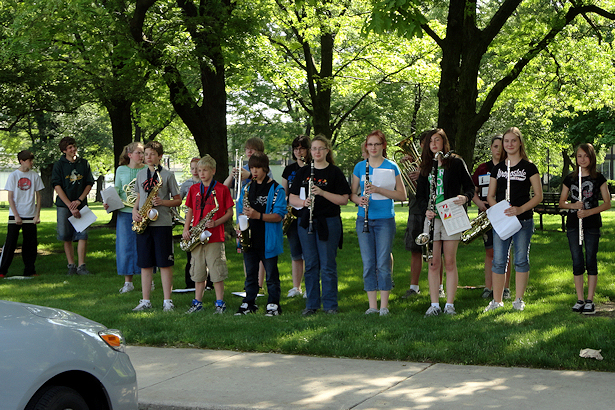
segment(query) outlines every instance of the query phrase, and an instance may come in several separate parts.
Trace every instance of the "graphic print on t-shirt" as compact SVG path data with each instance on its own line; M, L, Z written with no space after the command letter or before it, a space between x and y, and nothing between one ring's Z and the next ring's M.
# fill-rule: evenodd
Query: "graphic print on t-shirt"
M32 183L31 183L30 179L23 177L18 180L18 182L17 187L22 191L28 191L31 187Z

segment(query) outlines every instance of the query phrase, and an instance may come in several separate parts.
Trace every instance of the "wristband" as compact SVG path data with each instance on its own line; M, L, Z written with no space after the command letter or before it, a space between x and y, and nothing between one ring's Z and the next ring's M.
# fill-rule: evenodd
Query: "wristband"
M80 199L79 198L75 199L77 200L81 203L82 203L84 202Z

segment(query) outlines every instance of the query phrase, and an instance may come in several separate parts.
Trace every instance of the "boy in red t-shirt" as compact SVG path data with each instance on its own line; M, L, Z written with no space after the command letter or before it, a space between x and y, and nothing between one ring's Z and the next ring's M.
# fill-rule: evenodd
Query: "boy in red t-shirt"
M213 283L216 295L215 313L220 314L226 310L226 306L223 300L224 294L224 280L228 277L225 250L224 224L232 217L234 204L229 189L224 184L216 182L213 178L216 171L216 161L209 155L205 155L197 164L198 173L201 183L192 185L188 193L186 201L187 210L184 229L182 235L184 240L190 240L190 225L197 226L201 220L206 219L205 230L200 238L208 237L204 242L200 242L191 252L191 262L190 275L195 284L195 298L187 314L202 310L202 300L208 272ZM211 217L207 218L209 214L218 205L218 209Z

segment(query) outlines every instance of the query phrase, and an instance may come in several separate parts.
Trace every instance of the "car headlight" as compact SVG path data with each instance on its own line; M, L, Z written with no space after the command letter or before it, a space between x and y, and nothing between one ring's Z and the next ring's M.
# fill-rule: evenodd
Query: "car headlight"
M114 329L106 329L97 333L105 343L114 350L121 352L125 352L125 341L123 336L120 330Z

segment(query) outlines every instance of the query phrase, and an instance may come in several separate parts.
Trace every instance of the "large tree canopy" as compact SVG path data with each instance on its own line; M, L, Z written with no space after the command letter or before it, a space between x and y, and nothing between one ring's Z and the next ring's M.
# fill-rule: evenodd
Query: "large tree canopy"
M440 83L438 95L439 102L438 125L445 129L454 147L468 162L472 162L477 132L488 119L494 106L504 90L518 78L531 61L547 51L549 47L565 35L564 29L572 24L578 24L586 35L593 35L597 41L604 41L605 34L612 33L613 5L610 1L584 1L510 0L483 2L475 0L451 0L447 2L408 0L383 0L375 2L369 28L378 32L395 31L403 36L413 36L425 33L436 42L442 52Z

